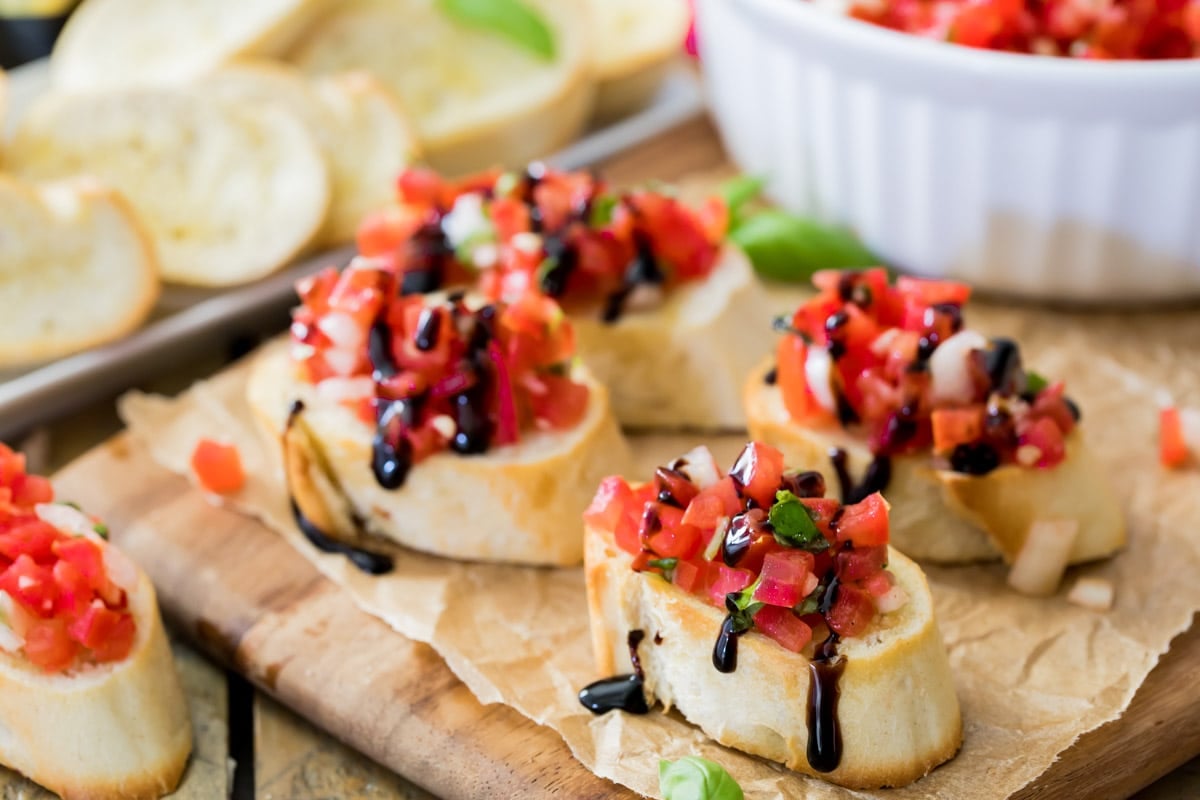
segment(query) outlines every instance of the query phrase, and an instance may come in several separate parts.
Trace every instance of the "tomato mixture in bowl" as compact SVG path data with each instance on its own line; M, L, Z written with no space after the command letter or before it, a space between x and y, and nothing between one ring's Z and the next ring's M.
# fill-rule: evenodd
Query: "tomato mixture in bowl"
M559 172L534 163L521 173L492 171L451 183L426 169L409 169L398 178L397 205L369 216L360 227L357 244L362 255L380 259L401 275L405 292L428 292L451 286L472 286L491 299L515 300L532 289L558 300L569 310L599 304L604 320L615 321L625 309L647 305L670 286L706 277L714 266L729 221L725 205L716 197L694 210L667 194L647 189L614 192L586 172Z
M87 665L120 661L130 653L136 634L136 622L128 609L128 593L136 581L132 566L103 542L104 526L69 506L53 503L54 493L48 479L25 473L25 457L0 443L0 650L17 654L45 673L60 673Z
M634 487L618 476L605 479L583 519L596 530L612 531L618 547L633 556L632 569L659 573L674 585L729 613L714 651L714 663L721 671L730 671L728 640L754 628L789 650L799 652L815 640L862 635L878 615L899 609L908 599L887 568L889 532L888 504L878 492L848 506L825 496L825 481L820 473L785 471L781 451L757 441L747 445L728 474L721 472L708 448L700 447L656 470L653 481Z
M776 351L776 364L767 381L777 383L790 418L809 426L836 423L862 432L869 439L874 455L886 457L932 450L940 465L958 472L983 475L1006 463L1035 468L1054 468L1066 455L1065 438L1077 425L1080 410L1064 393L1064 385L1024 369L1017 345L1009 339L988 338L964 325L963 308L971 292L965 284L901 277L891 286L885 269L860 271L822 271L813 276L819 293L793 314L776 322L783 334Z
M512 303L491 302L459 292L440 297L402 294L403 275L376 259L360 259L340 273L330 268L298 284L301 305L294 311L291 332L291 354L302 380L315 385L321 396L352 408L365 423L375 426L375 476L390 489L402 484L410 466L434 453L450 449L464 456L519 442L523 429L563 430L574 427L585 415L590 390L574 373L575 346L572 325L554 301L537 293L526 293Z

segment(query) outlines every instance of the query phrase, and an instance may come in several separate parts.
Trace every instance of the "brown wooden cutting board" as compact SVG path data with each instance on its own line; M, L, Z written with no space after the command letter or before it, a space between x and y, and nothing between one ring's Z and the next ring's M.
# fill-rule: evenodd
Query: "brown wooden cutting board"
M594 776L573 759L560 737L501 705L482 707L429 647L407 640L361 611L281 539L256 522L211 505L183 480L157 466L142 448L124 434L80 458L55 477L59 493L105 518L119 543L146 568L159 590L162 607L172 623L213 655L245 673L257 685L352 746L445 798L603 798L632 796L628 791ZM1200 752L1200 706L1195 697L1195 678L1200 660L1200 635L1193 631L1180 637L1150 676L1123 717L1080 739L1040 780L1017 797L1065 800L1123 798ZM606 164L604 172L618 182L649 175L667 179L724 164L720 146L707 123L699 120Z

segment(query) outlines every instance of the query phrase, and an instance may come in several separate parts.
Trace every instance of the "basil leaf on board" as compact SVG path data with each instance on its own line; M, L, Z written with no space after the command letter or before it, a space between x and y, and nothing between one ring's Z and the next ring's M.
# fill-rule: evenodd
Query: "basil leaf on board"
M556 46L552 31L538 12L519 0L437 0L438 8L449 17L466 26L492 31L504 36L525 49L546 60L553 60L556 55Z
M881 262L849 230L798 217L777 209L767 209L749 216L730 230L729 239L742 248L760 274L769 279L796 282L807 281L817 270L874 266Z
M781 489L776 495L776 501L769 510L768 517L773 528L776 540L782 545L813 551L828 549L829 544L817 527L807 508L793 492Z
M760 196L765 180L761 176L743 175L724 182L719 189L719 194L725 204L729 214L729 225L731 230L736 228L741 224L746 204Z
M688 756L673 762L661 760L659 766L660 791L665 800L744 800L743 790L722 766L712 761L696 756Z

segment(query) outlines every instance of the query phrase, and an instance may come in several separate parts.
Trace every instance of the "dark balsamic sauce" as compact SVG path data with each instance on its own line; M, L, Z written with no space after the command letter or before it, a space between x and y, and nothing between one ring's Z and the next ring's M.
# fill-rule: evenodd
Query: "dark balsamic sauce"
M643 284L660 285L665 282L666 277L658 265L653 250L650 238L640 231L635 231L634 235L636 254L633 260L626 269L622 287L608 297L602 315L602 320L606 323L614 323L620 318L627 300L636 287Z
M990 348L985 352L984 365L992 390L1006 396L1017 393L1022 375L1021 355L1017 344L1010 339L997 337L992 339Z
M717 671L728 674L736 671L738 652L738 639L745 631L737 630L734 619L732 615L725 617L712 653L712 662Z
M372 378L374 382L379 383L395 376L400 371L391 348L391 330L384 320L380 319L373 324L370 330L368 341L368 353L373 372Z
M380 575L391 572L394 567L394 560L389 556L347 544L328 535L303 514L293 499L290 506L297 526L311 544L323 552L344 555L359 569L369 574Z
M951 453L950 460L951 469L956 472L972 475L985 475L1000 467L1000 455L996 448L986 442L959 443Z
M630 655L631 663L636 677L640 680L644 680L644 674L640 659L638 652L638 647L646 635L643 630L638 629L630 631L627 637L627 643Z
M777 383L778 375L777 367L772 367L764 376L763 380L765 385L774 385Z
M787 473L783 477L781 486L801 498L824 498L826 493L826 484L823 474L817 471L806 471L795 473Z
M846 452L840 448L835 448L828 454L838 478L842 504L849 505L859 502L875 492L885 490L891 478L891 459L886 455L876 455L868 466L861 481L855 482L849 472Z
M839 680L845 668L845 659L836 652L838 637L836 633L832 633L819 647L810 666L810 680L807 707L807 726L808 734L807 759L811 767L819 772L826 773L833 771L839 766L842 754L842 741L838 716L838 702L840 694Z
M415 344L418 350L425 352L431 351L437 347L441 326L441 310L437 308L423 308L419 317L415 337Z
M582 705L593 713L599 715L614 710L618 710L633 714L645 714L650 711L646 702L642 678L637 675L620 675L593 682L580 691L578 696Z
M404 261L405 267L401 280L400 295L424 294L441 289L445 281L445 273L446 261L452 250L442 228L440 219L430 221L422 225L404 244Z

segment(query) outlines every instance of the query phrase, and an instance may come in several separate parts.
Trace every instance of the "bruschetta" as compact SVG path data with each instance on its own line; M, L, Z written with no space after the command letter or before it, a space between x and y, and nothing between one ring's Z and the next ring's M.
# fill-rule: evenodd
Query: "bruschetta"
M741 250L723 242L728 216L724 203L714 198L693 209L665 192L648 189L614 191L587 173L560 173L535 163L520 173L491 172L450 183L425 170L409 170L400 177L397 204L365 219L357 241L362 254L386 259L416 291L471 285L488 297L510 301L532 290L559 300L573 321L581 355L600 381L609 387L616 416L625 426L637 428L738 429L745 427L739 387L773 337L768 325L753 325L768 298Z
M361 258L340 274L329 270L301 283L289 348L268 350L254 367L247 391L249 402L269 438L278 445L301 527L319 545L333 550L348 544L365 551L382 539L433 554L469 560L568 565L582 560L582 540L562 522L585 509L596 481L626 459L628 450L609 408L606 392L575 359L571 324L551 299L530 295L511 305L464 295L405 295L400 276L377 262Z
M1080 433L1080 411L1059 382L1049 382L1023 366L1018 345L1009 339L986 337L964 325L963 307L970 294L966 285L902 277L892 286L882 268L858 272L821 272L814 279L820 293L789 317L776 321L781 333L774 359L760 366L745 384L745 402L751 435L781 448L792 462L816 466L832 460L844 500L851 501L870 491L882 490L893 505L892 536L897 548L919 560L952 563L994 559L1016 560L1035 521L1073 521L1077 530L1067 556L1071 564L1110 556L1125 544L1125 523L1121 508Z
M926 580L916 564L888 546L888 504L877 492L847 506L825 495L821 473L784 471L782 452L762 443L750 442L726 475L703 446L657 469L651 482L631 485L618 476L605 479L585 515L585 576L597 672L608 677L584 688L579 699L596 714L617 708L644 714L657 702L674 709L721 743L847 787L869 788L910 784L953 756L962 742L960 710Z
M0 694L0 762L70 800L93 798L156 799L176 789L191 749L191 729L186 705L157 608L154 590L146 575L106 540L104 526L69 505L55 504L49 481L25 473L23 457L0 444Z
M649 103L667 75L671 66L682 51L690 19L687 0L587 0L592 20L592 72L598 83L594 117L600 121L615 120L641 109Z

